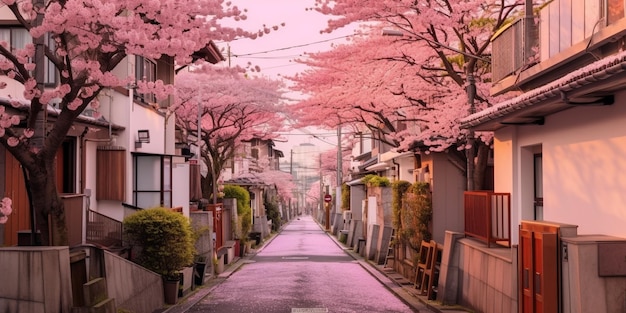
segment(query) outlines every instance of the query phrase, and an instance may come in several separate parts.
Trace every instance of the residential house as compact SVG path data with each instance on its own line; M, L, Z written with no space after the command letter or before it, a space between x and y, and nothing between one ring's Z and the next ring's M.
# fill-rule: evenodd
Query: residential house
M98 97L100 107L97 114L91 109L86 109L75 122L57 155L57 185L65 204L70 248L88 244L94 244L105 249L122 246L121 220L136 209L158 207L179 208L185 215L189 215L189 164L175 147L175 128L174 119L165 109L170 105L171 99L157 103L153 95L137 93L133 85L104 89ZM18 234L31 230L29 207L20 167L10 153L0 146L0 160L3 165L0 169L0 195L12 197L15 214L11 215L8 225L0 226L0 245L13 246L21 243ZM120 77L132 76L152 81L163 80L166 84L173 83L175 72L173 58L165 56L157 60L130 55L112 72ZM6 6L0 9L0 20L4 21L0 31L1 38L9 38L15 49L33 41L27 31L20 27ZM23 86L7 76L0 76L0 81L7 84L7 88L0 90L0 100L7 108L10 99L21 101L27 108L28 102L22 96ZM213 63L225 60L211 41L205 48L197 52L193 57ZM135 302L135 291L115 288L110 293L123 308L125 301ZM58 85L58 73L51 71L46 74L44 84L47 89ZM48 121L54 121L58 108L53 104L48 111ZM107 267L107 275L116 273L115 269ZM109 278L109 285L115 284L114 278ZM29 235L22 243L30 244ZM187 279L186 288L189 289L191 279ZM97 273L89 273L88 277L96 277ZM191 278L191 268L185 274ZM95 260L91 251L92 262L104 262Z
M238 185L247 189L250 194L253 227L252 232L260 234L261 238L265 238L269 235L271 230L265 208L264 199L272 194L275 194L275 186L268 185L258 174L267 171L278 171L280 168L280 158L284 157L283 152L274 148L276 144L271 140L265 140L254 138L254 139L242 142L234 157L227 165L222 173L224 184Z
M416 147L414 151L397 153L379 140L369 135L365 135L360 137L353 154L352 181L348 182L350 188L351 218L347 240L347 244L359 250L359 238L363 238L363 254L367 254L369 258L383 264L392 228L390 189L379 195L374 189L365 187L361 178L368 174L374 174L389 178L392 181L400 180L412 183L425 182L430 184L432 196L432 221L429 226L432 237L438 243L443 244L446 230L463 231L464 227L463 206L463 192L465 185L463 170L447 152L427 152L428 147ZM411 280L415 278L417 264L413 264L418 252L404 245L398 245L394 254L395 260L394 269ZM373 236L372 231L379 237Z
M624 310L626 268L623 261L626 256L626 218L624 212L626 177L622 174L626 168L626 93L623 87L626 83L626 21L623 1L590 1L561 0L549 2L538 11L527 10L527 16L515 21L493 38L493 94L513 93L520 95L462 119L462 126L477 131L489 131L494 133L494 193L466 193L466 220L470 209L474 214L471 236L484 240L482 245L471 239L461 239L450 233L446 239L450 246L444 255L438 298L445 302L456 302L482 312L616 312ZM498 248L489 240L499 223L494 213L497 209L505 221L499 226L509 227L511 248ZM483 216L482 222L474 216Z

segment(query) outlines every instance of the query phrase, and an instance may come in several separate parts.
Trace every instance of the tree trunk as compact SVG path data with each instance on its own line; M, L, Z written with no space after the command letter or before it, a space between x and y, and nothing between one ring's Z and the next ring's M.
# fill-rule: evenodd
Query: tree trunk
M68 245L67 231L65 217L64 206L58 194L56 186L56 174L54 166L54 159L42 160L31 166L27 167L25 180L26 188L29 188L30 201L34 212L33 216L37 229L41 234L42 241L41 245L61 246Z
M487 170L488 160L490 149L490 147L483 142L477 140L476 143L477 149L475 162L474 169L474 182L475 190L485 190L485 179Z

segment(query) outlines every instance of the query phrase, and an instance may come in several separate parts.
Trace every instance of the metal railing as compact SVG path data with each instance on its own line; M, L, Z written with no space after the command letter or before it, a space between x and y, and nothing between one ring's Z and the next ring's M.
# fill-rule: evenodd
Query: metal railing
M464 196L465 228L465 235L478 239L486 243L490 247L492 243L505 246L510 246L511 230L511 222L510 193L497 193L490 191L465 191Z
M122 247L122 222L116 220L89 209L87 216L86 239L87 243L105 247Z
M538 46L538 29L531 18L524 17L517 20L500 30L493 36L492 43L492 76L493 82L498 82L508 76L516 73L524 67L533 62L531 59L536 52L532 52L532 48ZM531 34L530 38L526 34Z

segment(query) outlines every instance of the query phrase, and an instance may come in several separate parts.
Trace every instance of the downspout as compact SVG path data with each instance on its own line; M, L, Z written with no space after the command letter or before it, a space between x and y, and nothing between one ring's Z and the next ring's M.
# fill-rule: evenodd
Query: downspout
M399 181L400 179L400 164L396 162L396 159L394 158L392 158L392 162L395 166L396 176L396 181Z
M79 137L80 139L80 145L79 147L81 155L81 159L79 189L80 194L85 194L86 166L86 141L97 142L101 142L112 143L112 124L109 120L108 127L108 139L92 139L84 138L88 131L88 127L86 127ZM112 109L112 98L109 94L109 119L111 119Z
M88 131L88 126L84 130L79 137L80 139L80 147L79 147L81 155L80 177L79 188L80 193L83 194L85 193L86 168L86 142L105 143L112 143L112 136L109 132L109 139L90 139L85 137Z

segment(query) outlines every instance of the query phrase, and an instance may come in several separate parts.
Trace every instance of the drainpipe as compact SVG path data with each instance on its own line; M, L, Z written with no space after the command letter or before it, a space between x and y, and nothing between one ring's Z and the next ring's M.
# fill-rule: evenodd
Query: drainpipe
M392 158L392 162L395 166L396 176L396 181L399 181L400 179L400 164L396 162L396 159L394 158Z

